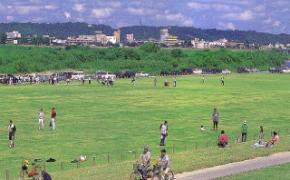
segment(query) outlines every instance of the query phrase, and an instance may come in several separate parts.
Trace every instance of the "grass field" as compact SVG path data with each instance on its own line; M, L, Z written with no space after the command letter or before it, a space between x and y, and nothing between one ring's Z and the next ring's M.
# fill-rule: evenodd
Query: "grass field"
M223 180L252 180L261 179L266 180L275 179L280 180L285 179L289 179L290 175L290 170L289 172L290 166L290 164L282 164L284 165L279 165L267 168L259 169L261 170L252 171L245 173L240 174L233 176L222 178L220 179Z
M74 173L80 174L89 173L79 179L108 179L107 175L112 179L119 179L126 178L131 169L131 165L135 157L134 151L140 153L144 144L149 144L155 157L157 156L159 149L159 125L164 120L169 121L169 134L167 146L171 153L174 145L173 163L174 169L178 172L230 162L278 151L289 150L289 144L282 143L276 149L266 150L251 150L249 144L235 145L223 151L214 146L219 132L210 130L212 109L217 106L221 117L220 129L225 129L232 141L240 134L240 126L244 120L248 120L249 130L249 136L252 140L257 134L260 124L264 126L267 138L273 130L281 131L282 140L290 139L285 133L289 131L288 123L290 116L290 92L289 75L257 74L247 74L243 75L233 74L225 77L225 87L220 87L220 76L208 76L206 83L202 85L200 76L177 77L177 88L170 87L166 88L162 87L163 78L159 78L158 87L153 88L153 78L137 79L136 87L132 87L129 80L117 80L115 87L104 87L96 84L88 85L81 85L78 81L68 86L63 84L54 86L42 85L0 86L0 119L1 123L0 132L0 180L5 174L5 169L9 169L11 176L16 177L22 160L39 158L46 159L50 157L57 159L57 164L46 164L47 169L58 178L63 179L75 177ZM7 127L9 118L14 120L17 127L16 149L8 149L7 144ZM48 127L49 111L53 105L58 109L57 128L56 132L51 132ZM37 131L37 112L42 106L45 110L47 117L46 129L42 131ZM75 165L68 162L82 154L86 155L90 158L79 170L75 170ZM200 133L199 128L202 123L208 130L206 133ZM93 167L93 157L97 161L97 166ZM87 178L93 171L94 178ZM59 167L61 162L64 162L63 168ZM192 154L192 148L197 150ZM106 164L108 160L108 153L110 164ZM172 81L172 77L167 79Z

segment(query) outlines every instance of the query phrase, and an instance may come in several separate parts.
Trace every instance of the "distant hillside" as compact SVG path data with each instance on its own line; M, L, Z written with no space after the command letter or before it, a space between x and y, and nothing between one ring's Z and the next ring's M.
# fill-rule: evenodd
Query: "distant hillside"
M195 37L200 38L207 40L216 40L221 38L225 38L229 40L233 40L241 42L250 43L268 44L271 43L273 44L278 42L283 43L290 43L290 34L276 34L264 33L252 31L241 31L237 30L233 31L229 30L205 29L201 29L192 27L183 27L173 26L168 28L171 34L176 35L182 40L190 40ZM98 30L102 30L106 35L112 34L114 30L112 27L105 25L90 25L86 23L59 23L51 24L41 23L43 24L35 23L0 23L0 32L6 32L14 30L20 31L23 35L49 35L54 36L60 38L64 38L70 36L74 36L84 34L94 34ZM160 29L165 27L139 26L131 26L129 27L124 27L120 28L121 32L122 39L125 39L126 33L134 33L135 38L138 40L148 39L150 38L159 39L160 35Z

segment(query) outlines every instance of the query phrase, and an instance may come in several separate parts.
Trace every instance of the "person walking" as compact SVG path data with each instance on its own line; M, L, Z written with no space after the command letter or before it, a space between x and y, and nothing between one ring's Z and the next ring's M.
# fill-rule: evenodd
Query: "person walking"
M89 86L91 83L91 77L89 77L88 80L89 82Z
M51 120L50 125L52 130L55 130L56 126L56 118L57 112L56 114L56 109L54 106L51 110Z
M219 114L216 107L215 109L214 107L214 110L212 114L213 129L213 130L217 130L218 128L219 118Z
M248 129L248 126L246 121L245 120L241 128L242 138L242 142L246 142Z
M160 127L161 134L160 141L160 146L165 146L166 138L168 135L168 122L167 121L163 121L165 122L161 124Z
M225 84L225 80L223 75L221 78L221 85L224 86Z
M131 81L131 84L135 87L136 80L134 76Z
M38 125L39 125L38 128L40 130L42 130L44 127L45 114L43 110L43 108L41 108L38 114L38 120L39 118Z
M15 139L16 131L16 127L12 120L9 121L8 130L9 144L9 148L14 148L15 146Z

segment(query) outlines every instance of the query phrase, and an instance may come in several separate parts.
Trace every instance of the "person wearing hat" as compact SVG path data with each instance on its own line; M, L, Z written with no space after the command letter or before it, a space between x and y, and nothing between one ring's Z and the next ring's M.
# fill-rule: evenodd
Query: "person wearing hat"
M151 154L149 148L149 147L150 146L146 145L145 144L143 152L140 157L141 164L140 164L139 168L138 168L142 175L142 178L145 180L147 179L147 174L149 167L150 169L151 163L150 165Z
M246 142L248 128L247 121L244 121L244 122L241 128L242 138L242 142Z

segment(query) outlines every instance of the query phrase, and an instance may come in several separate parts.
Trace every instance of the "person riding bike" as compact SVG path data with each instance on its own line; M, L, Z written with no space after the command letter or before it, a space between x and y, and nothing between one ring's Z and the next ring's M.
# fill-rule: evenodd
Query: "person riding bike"
M144 148L143 152L140 156L141 165L140 163L138 170L139 168L139 170L142 175L142 179L145 180L147 179L147 174L149 167L150 169L151 163L150 165L151 154L149 150L149 146L147 145L145 145Z
M166 150L164 149L162 149L161 152L159 159L159 163L161 167L161 169L165 174L165 180L169 179L168 178L168 173L170 170L170 161L169 157L166 153Z

